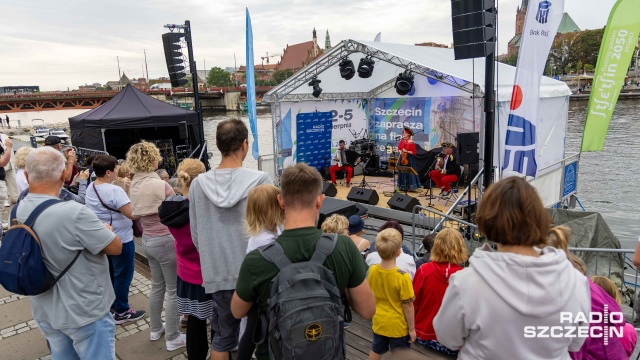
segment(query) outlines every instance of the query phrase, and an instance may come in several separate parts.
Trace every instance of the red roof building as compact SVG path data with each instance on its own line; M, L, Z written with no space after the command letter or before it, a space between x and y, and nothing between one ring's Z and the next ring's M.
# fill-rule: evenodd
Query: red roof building
M288 45L283 51L283 54L281 59L277 66L276 70L281 70L290 69L294 71L299 70L310 63L323 53L323 49L318 45L315 27L313 33L312 41L292 45Z

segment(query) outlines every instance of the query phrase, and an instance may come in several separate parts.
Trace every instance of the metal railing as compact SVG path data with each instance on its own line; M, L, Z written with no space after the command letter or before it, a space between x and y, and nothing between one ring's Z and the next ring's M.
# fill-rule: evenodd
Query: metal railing
M580 157L580 153L575 153L567 156L563 159L538 170L538 173L545 172L545 173L534 178L529 181L538 191L545 206L549 207L562 202L563 199L567 196L576 192L574 191L566 195L564 194L565 186L564 186L566 166L578 162L579 164ZM553 184L558 184L556 192L546 190ZM577 183L575 183L575 187L577 190ZM577 181L577 175L574 181Z
M469 184L462 193L458 197L452 205L447 211L445 215L450 216L463 200L464 201L467 196L471 191L474 185L478 184L479 179L481 178L485 168L481 168L478 173ZM435 226L434 231L438 231L442 227L443 223L447 220L447 217L442 217L439 223ZM415 214L415 207L414 212Z
M481 246L477 225L468 222L449 214L443 213L432 208L420 206L415 206L413 210L412 219L412 251L416 255L416 238L421 239L428 234L439 231L442 227L453 228L461 232L465 238L470 255L477 247ZM418 247L418 253L424 248L420 243Z

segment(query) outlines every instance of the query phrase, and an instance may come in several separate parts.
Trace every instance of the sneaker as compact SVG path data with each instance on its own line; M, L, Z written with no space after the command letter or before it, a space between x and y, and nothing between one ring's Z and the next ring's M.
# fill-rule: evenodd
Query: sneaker
M180 321L181 327L186 328L188 323L188 315L181 315Z
M349 183L348 181L346 184L346 187L350 187L351 185L350 181Z
M121 314L115 313L114 318L116 326L127 322L135 321L144 317L145 313L145 311L139 310L141 311L132 310L134 309L130 309L125 312Z
M344 326L343 327L344 329L348 329L350 327L350 323L348 322L344 322Z
M451 191L445 191L443 190L440 194L440 196L444 198L444 197L448 197L450 195Z
M165 332L165 323L162 323L162 328L160 331L156 332L150 332L150 340L152 341L156 341L160 339L161 337Z
M168 340L166 341L166 345L167 351L173 351L186 346L186 335L181 333L180 334L176 339L170 341Z
M115 313L116 314L114 309L110 309L110 313L113 319L115 317Z
M7 200L5 200L4 203L4 207L10 207L10 202Z

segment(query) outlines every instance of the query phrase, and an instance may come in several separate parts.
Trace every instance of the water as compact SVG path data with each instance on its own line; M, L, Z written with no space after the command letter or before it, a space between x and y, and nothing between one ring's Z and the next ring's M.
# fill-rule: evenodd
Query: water
M600 212L621 242L623 248L635 248L640 234L640 207L636 207L635 199L639 196L637 176L640 176L640 163L637 158L640 153L640 100L623 100L618 103L611 122L605 144L604 151L596 153L585 153L581 155L578 182L578 198L587 210ZM578 152L585 120L586 101L571 101L569 108L569 117L567 133L567 152ZM49 124L63 123L68 125L68 119L87 110L59 110L55 111L17 113L9 115L12 121L20 119L23 125L31 125L30 119L42 118ZM210 162L214 166L218 164L221 158L219 152L215 151L215 130L218 122L236 116L248 123L247 115L240 116L236 113L227 113L209 114L205 113L205 137L209 142L209 148L214 155ZM261 154L273 154L272 142L271 119L270 113L262 111L258 114L259 146ZM245 166L252 168L258 167L250 152L245 161Z

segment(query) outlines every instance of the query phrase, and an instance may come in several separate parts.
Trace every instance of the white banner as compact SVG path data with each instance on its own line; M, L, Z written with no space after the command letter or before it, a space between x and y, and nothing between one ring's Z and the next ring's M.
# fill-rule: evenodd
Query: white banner
M514 85L510 106L510 111L505 142L505 150L502 167L504 177L516 175L536 176L538 169L536 150L540 142L536 135L538 124L538 112L540 83L548 55L564 13L564 0L529 0L524 27L521 38Z

